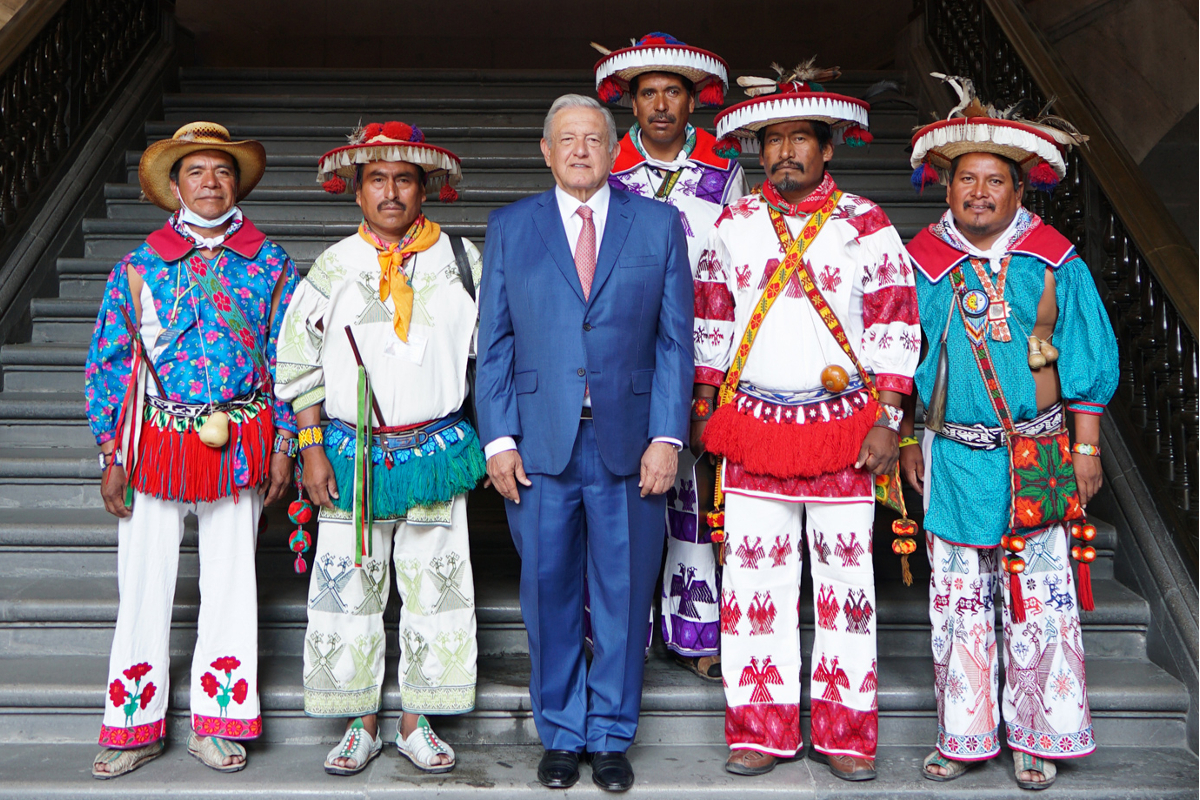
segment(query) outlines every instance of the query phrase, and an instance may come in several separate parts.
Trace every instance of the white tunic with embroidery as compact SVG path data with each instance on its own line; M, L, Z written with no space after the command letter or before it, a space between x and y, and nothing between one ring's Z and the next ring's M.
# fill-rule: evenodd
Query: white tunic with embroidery
M379 297L380 268L375 248L356 233L323 251L297 289L286 312L279 343L277 397L291 402L297 411L324 401L328 417L357 424L357 365L344 328L350 325L387 426L412 425L444 417L460 409L467 394L466 371L468 358L473 354L478 315L476 303L463 288L449 237L443 232L435 245L406 259L403 269L415 293L407 343L400 340L393 328L394 303ZM482 277L482 259L475 245L464 241L477 288Z

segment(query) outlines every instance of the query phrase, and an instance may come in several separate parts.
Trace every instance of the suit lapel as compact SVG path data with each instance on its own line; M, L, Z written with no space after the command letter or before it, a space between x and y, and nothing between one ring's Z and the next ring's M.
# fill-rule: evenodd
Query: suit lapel
M633 218L627 207L628 198L623 191L614 189L610 192L609 207L602 240L600 246L595 274L589 297L594 299L612 272L617 258L628 235Z
M558 206L555 191L552 189L542 195L540 207L534 215L534 222L540 233L549 252L568 283L582 303L584 298L576 267L566 236Z

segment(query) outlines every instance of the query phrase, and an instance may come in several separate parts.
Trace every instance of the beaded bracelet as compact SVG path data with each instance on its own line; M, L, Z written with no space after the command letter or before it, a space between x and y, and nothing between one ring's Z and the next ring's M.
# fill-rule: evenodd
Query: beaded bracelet
M691 412L691 420L696 421L703 421L709 419L712 415L714 410L712 401L707 398L697 398L692 401Z
M899 440L898 445L901 448L908 446L915 445L919 445L919 440L914 436L909 436L905 437L901 437Z
M904 414L903 409L883 403L879 403L879 411L874 426L887 428L898 434Z
M323 445L323 429L319 426L309 426L299 430L297 438L299 450L303 451L311 447Z
M1099 457L1100 455L1100 448L1096 445L1081 443L1074 443L1071 448L1074 453L1083 455Z
M299 445L297 437L285 437L281 434L276 434L272 452L283 454L290 458L296 458L299 451Z

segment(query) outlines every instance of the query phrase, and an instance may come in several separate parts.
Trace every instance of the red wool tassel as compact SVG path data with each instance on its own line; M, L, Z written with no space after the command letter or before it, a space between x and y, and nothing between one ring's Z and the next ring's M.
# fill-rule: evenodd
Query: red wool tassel
M346 190L346 182L336 174L321 185L325 191L332 194L340 194Z
M724 93L722 83L718 80L712 80L698 92L697 101L702 105L713 106L721 106L724 101Z
M459 198L458 192L447 182L442 187L439 193L439 200L443 203L452 203L458 200Z
M863 146L873 142L873 135L868 131L856 125L852 125L846 132L844 136L844 140L847 145L853 147Z
M1059 182L1058 175L1050 165L1043 161L1030 171L1028 178L1031 188L1048 192L1052 192L1057 186Z
M1080 561L1078 567L1078 594L1081 608L1086 611L1094 611L1095 607L1090 572L1090 565L1086 562Z
M610 77L604 79L597 88L597 93L601 101L607 103L615 103L621 98L622 90L615 80Z
M839 471L855 463L864 438L874 423L878 409L878 403L872 400L850 417L827 422L785 423L768 422L739 412L733 402L721 407L711 417L704 434L704 443L708 452L720 455L743 466L748 472L780 478L811 477Z
M718 156L722 158L731 159L736 158L741 152L741 145L735 136L727 135L713 145L713 152Z
M928 163L925 163L915 169L911 177L911 183L916 191L921 192L928 186L937 184L939 179L937 171Z
M1026 619L1021 582L1021 575L1014 572L1010 572L1009 577L1010 599L1010 615L1013 621L1023 623Z

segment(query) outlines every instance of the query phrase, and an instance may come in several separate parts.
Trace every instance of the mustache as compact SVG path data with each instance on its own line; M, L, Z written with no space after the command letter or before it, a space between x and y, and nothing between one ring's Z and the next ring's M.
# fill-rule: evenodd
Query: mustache
M384 200L378 204L377 211L381 213L386 209L394 208L402 212L407 212L407 205L401 201Z
M996 206L994 202L989 200L985 201L987 210L991 211L995 210ZM970 211L972 205L971 201L964 201L962 206L964 211Z
M806 172L805 166L801 163L790 160L785 160L771 165L770 172L772 175L783 169L793 169L802 173Z
M671 124L677 123L677 117L673 114L669 112L662 112L651 115L648 121L648 124L652 124L658 122L665 122Z

